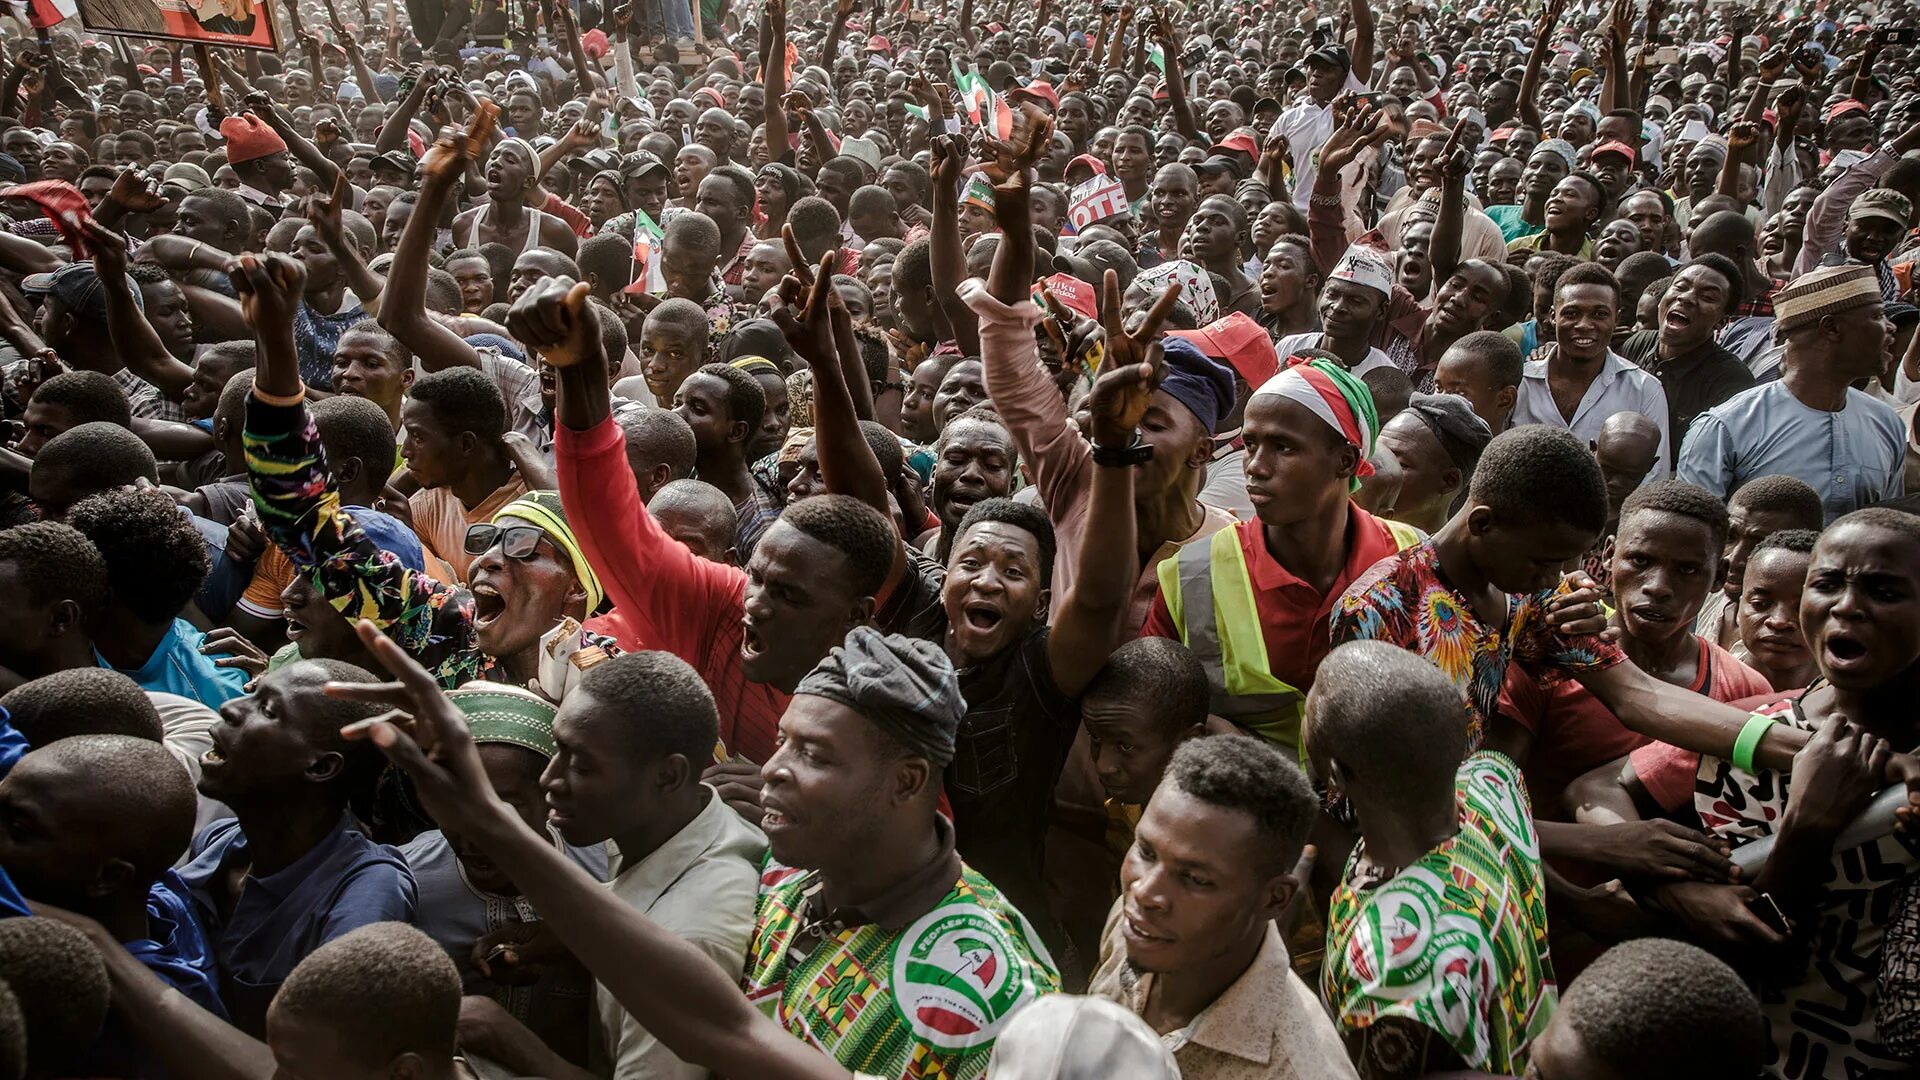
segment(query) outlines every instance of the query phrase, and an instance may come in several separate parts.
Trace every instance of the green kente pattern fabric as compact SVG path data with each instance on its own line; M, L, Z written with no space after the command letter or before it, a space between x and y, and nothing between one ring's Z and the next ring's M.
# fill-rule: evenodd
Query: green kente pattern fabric
M1014 1012L1038 996L1060 990L1054 962L1025 918L983 877L965 865L953 889L930 911L896 934L871 924L830 933L802 960L793 963L788 947L802 927L798 911L815 874L768 862L762 873L755 928L742 981L748 998L790 1032L823 1050L852 1072L902 1080L973 1080L984 1075L996 1038Z
M1530 1041L1548 1024L1558 999L1548 950L1544 879L1526 791L1518 767L1503 754L1485 750L1469 757L1457 773L1458 833L1383 884L1361 892L1351 885L1358 846L1330 903L1322 988L1343 1029L1362 1029L1391 1016L1412 1019L1440 1034L1469 1067L1510 1076L1525 1072Z

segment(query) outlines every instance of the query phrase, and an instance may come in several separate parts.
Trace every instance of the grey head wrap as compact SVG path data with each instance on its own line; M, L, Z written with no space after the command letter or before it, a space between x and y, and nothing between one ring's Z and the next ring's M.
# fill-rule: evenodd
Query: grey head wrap
M863 625L850 632L842 645L835 648L796 686L795 695L812 695L836 701L860 713L917 754L944 768L954 757L957 728L967 709L952 663L941 648L927 641L883 633Z
M1415 393L1410 401L1409 410L1425 424L1442 446L1454 466L1469 474L1473 471L1482 452L1491 440L1491 432L1483 420L1474 412L1465 398L1450 394L1425 394Z

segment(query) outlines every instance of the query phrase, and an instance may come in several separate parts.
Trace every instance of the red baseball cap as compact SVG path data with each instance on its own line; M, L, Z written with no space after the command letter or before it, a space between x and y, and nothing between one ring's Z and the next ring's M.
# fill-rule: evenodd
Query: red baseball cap
M1009 92L1009 98L1030 97L1044 103L1052 110L1057 110L1059 103L1059 94L1051 84L1043 80L1037 80L1023 87L1018 87Z
M1192 343L1208 356L1226 361L1250 387L1258 388L1279 371L1280 363L1273 341L1253 319L1240 312L1234 312L1197 330L1169 330L1166 336L1182 338Z
M1257 158L1259 154L1258 146L1252 133L1244 129L1237 129L1229 134L1225 139L1209 148L1209 155L1227 152L1239 152Z
M1098 320L1097 298L1092 284L1066 273L1056 273L1042 280L1042 284L1067 308L1088 319Z
M1615 153L1626 157L1630 164L1637 164L1637 154L1631 146L1623 142L1615 140L1611 140L1600 143L1594 147L1590 156L1590 160L1604 153Z

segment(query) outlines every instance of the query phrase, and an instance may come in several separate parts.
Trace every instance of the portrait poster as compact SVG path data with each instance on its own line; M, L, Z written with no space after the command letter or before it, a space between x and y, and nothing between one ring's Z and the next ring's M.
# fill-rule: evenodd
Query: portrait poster
M267 0L77 0L81 25L95 33L162 39L192 44L273 50L278 48L277 33Z

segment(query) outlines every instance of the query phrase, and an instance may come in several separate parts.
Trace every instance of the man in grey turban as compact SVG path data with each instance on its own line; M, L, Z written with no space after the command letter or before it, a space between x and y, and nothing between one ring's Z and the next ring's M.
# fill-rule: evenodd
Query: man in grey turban
M1403 479L1393 518L1431 533L1443 526L1465 493L1481 453L1492 438L1491 432L1466 399L1456 395L1414 394L1408 408L1397 414L1382 427L1378 443L1393 454L1401 467Z

